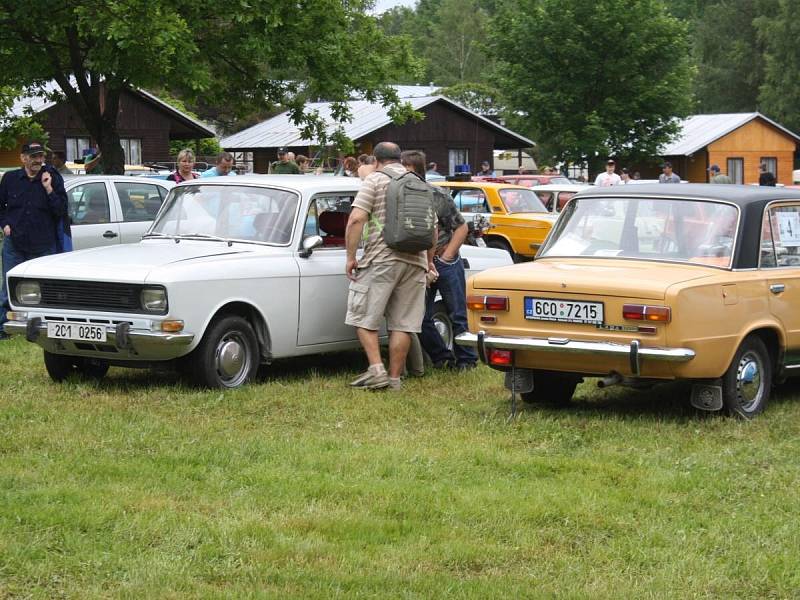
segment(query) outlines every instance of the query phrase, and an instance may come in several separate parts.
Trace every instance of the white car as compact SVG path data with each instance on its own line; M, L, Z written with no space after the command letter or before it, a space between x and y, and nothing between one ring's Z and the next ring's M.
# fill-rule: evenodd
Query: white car
M73 372L101 378L110 365L134 367L174 364L205 386L233 388L250 381L259 365L276 359L359 347L354 328L344 324L349 282L345 275L344 224L361 181L345 177L305 177L281 175L202 179L177 185L170 193L161 212L141 242L54 255L28 261L12 269L8 275L11 309L5 332L22 334L44 348L44 364L53 380L62 380ZM469 273L512 263L506 251L464 246L462 254Z
M168 193L175 184L170 181L128 176L98 175L67 175L64 179L68 200L68 211L70 216L73 245L75 250L104 246L138 242L150 226Z

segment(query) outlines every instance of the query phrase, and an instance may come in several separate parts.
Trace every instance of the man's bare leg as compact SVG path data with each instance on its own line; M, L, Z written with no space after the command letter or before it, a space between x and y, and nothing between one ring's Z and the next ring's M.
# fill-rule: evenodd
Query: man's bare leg
M402 375L411 341L409 333L398 331L391 331L389 338L389 377L392 379L398 379ZM377 332L376 334L376 344L377 342Z
M382 365L379 342L378 331L374 330L370 330L358 327L356 329L358 338L366 354L370 366L380 364Z

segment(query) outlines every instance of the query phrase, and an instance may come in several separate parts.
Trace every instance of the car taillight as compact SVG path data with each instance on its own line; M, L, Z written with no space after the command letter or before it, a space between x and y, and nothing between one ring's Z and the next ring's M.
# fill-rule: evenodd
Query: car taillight
M487 354L487 359L489 364L499 366L511 366L513 363L513 352L510 350L488 349Z
M623 318L631 320L655 321L668 323L671 319L671 308L663 306L642 305L626 304L623 307Z
M467 301L467 306L470 310L477 311L508 311L509 301L508 297L492 296L468 296Z

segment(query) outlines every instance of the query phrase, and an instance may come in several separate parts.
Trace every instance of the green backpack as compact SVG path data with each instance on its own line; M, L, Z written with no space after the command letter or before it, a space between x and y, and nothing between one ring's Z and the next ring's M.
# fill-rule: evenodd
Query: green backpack
M426 251L434 245L435 228L437 221L434 205L434 188L410 171L396 176L383 170L379 172L391 178L386 191L386 217L383 232L384 239L388 247L399 252L410 253Z

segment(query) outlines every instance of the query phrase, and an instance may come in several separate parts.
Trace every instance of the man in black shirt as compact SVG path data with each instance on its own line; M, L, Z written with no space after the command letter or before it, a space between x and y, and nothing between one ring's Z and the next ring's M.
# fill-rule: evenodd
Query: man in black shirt
M1 328L6 319L6 311L10 310L7 285L7 273L15 266L31 259L56 253L59 248L59 230L67 216L67 198L62 176L52 167L44 165L45 149L41 143L32 141L23 145L21 154L22 168L5 173L0 183L0 224L4 237L2 256L2 290L0 310L0 339L7 337Z
M776 186L776 178L774 174L769 171L766 163L761 163L760 167L759 184L761 186Z

